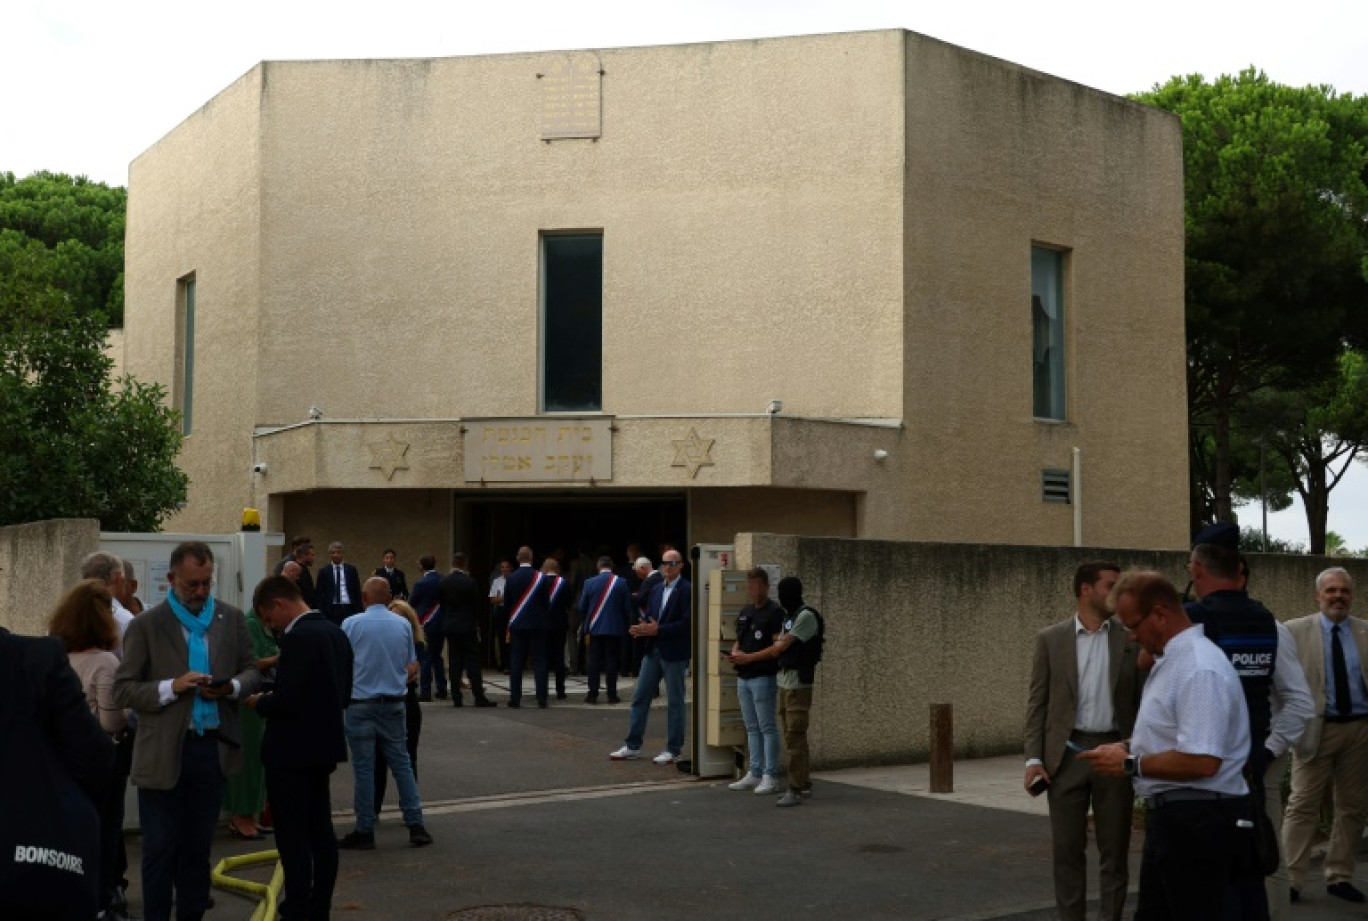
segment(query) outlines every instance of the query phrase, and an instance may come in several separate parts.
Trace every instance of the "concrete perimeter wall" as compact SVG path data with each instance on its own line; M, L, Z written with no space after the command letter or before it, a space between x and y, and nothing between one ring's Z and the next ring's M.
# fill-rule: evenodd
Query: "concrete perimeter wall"
M1024 547L738 534L737 565L777 564L784 575L797 575L804 583L806 600L827 618L827 642L813 703L811 733L813 766L822 768L926 760L929 753L929 706L947 702L954 705L955 757L982 757L1020 751L1034 640L1038 630L1073 613L1071 579L1078 564L1093 559L1113 559L1125 568L1155 568L1183 587L1188 553L1064 547ZM1314 612L1314 578L1326 566L1344 565L1361 585L1368 576L1368 560L1253 554L1251 592L1284 620Z
M87 555L99 549L99 522L94 519L58 519L0 528L0 626L16 634L42 635L47 633L46 618L64 592L78 581L80 563Z

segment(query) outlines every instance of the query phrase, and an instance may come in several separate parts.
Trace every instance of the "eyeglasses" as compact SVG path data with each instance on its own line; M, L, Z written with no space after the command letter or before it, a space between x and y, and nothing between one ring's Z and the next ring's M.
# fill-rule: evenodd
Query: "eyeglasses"
M682 561L674 561L666 560L662 562L661 566L666 566L673 567L682 566Z
M183 586L187 589L195 589L199 588L208 589L212 587L213 578L200 580L177 580L177 584Z
M1154 609L1149 610L1132 626L1127 626L1123 623L1123 628L1127 635L1134 636L1145 619L1154 613Z

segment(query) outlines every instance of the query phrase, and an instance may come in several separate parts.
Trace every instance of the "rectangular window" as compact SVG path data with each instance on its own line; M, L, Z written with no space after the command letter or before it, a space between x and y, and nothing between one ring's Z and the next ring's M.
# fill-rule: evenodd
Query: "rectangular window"
M603 240L601 232L600 233L548 234L542 237L541 286L542 310L541 342L542 354L542 410L550 412L600 411L602 403L602 340Z
M1064 312L1064 252L1040 247L1033 247L1031 254L1031 297L1033 381L1033 413L1036 418L1058 420L1066 419L1064 350L1065 346Z
M177 302L177 323L178 331L176 355L175 384L173 391L173 405L181 412L182 432L185 437L192 432L195 350L196 279L191 274L178 282Z

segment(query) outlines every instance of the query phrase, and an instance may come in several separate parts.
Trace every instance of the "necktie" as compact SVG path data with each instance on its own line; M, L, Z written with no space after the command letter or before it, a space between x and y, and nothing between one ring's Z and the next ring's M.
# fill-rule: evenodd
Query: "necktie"
M1334 704L1336 712L1341 716L1349 716L1352 712L1352 706L1349 682L1345 657L1340 637L1340 625L1336 624L1332 629L1332 662L1335 698Z

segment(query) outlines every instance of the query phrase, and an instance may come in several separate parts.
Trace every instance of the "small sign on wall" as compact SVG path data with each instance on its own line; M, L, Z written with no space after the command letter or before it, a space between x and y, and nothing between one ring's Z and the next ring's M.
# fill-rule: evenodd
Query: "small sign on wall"
M596 54L586 52L556 57L537 75L540 86L540 137L545 141L576 138L600 138L602 133L601 86L603 70Z
M463 438L465 480L471 482L604 482L612 480L612 420L602 417L587 419L539 417L528 419L507 418L465 421Z

